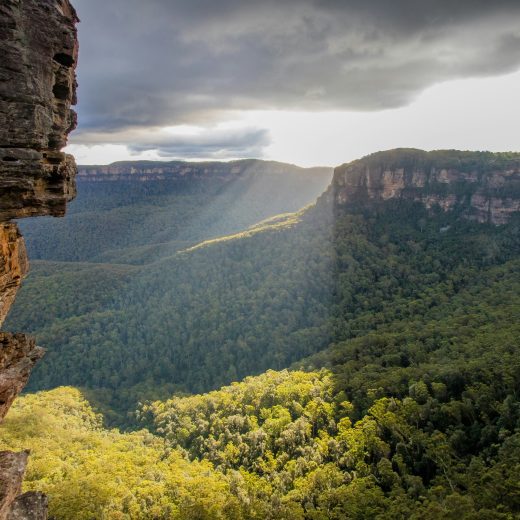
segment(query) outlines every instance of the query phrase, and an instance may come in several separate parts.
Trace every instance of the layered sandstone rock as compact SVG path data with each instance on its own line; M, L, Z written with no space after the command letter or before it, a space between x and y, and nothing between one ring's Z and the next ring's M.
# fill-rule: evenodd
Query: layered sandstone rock
M0 223L0 327L3 322L12 303L22 279L26 274L28 270L28 263L26 251L23 239L14 223Z
M27 462L28 452L24 452L14 453L6 451L0 451L0 519L7 519L11 511L13 503L21 492L22 482Z
M76 29L77 15L67 0L3 0L0 4L0 291L0 326L5 317L28 266L23 240L15 224L9 223L9 219L37 215L63 216L67 202L75 195L74 179L76 168L73 158L61 152L69 132L76 126L76 116L70 107L76 103L76 88L75 69L78 52ZM4 417L15 398L24 387L35 363L43 354L43 350L36 346L33 339L23 334L0 333L0 422ZM21 485L27 461L27 453L0 452L0 518L44 520L47 516L47 499L41 493L27 493L21 496Z
M333 194L336 204L344 206L357 201L365 202L369 201L376 202L391 199L409 199L422 202L429 209L439 206L443 211L458 210L462 216L482 222L497 224L505 224L513 213L520 211L520 154L506 153L443 151L426 152L412 149L398 149L385 152L379 152L336 168L333 183Z
M66 143L67 135L76 125L76 117L70 106L76 103L75 65L77 61L78 48L75 25L78 20L74 10L66 0L2 0L0 7L0 111L0 220L36 215L64 215L66 202L75 194L74 180L75 166L73 158L60 151Z

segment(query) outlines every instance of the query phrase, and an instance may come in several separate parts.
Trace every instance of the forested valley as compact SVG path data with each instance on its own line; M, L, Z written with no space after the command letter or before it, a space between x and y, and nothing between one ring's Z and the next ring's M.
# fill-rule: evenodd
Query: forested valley
M208 239L242 231L263 220L279 214L296 211L315 200L329 185L332 175L332 167L303 168L283 163L250 159L230 162L189 163L180 161L166 162L141 161L117 162L107 166L80 166L77 196L69 206L65 218L59 220L45 217L18 223L26 239L30 259L72 262L87 262L101 264L147 264Z
M28 394L18 400L5 422L3 448L33 448L26 486L50 494L52 515L59 519L168 519L264 518L268 519L423 518L511 519L520 516L520 359L517 352L520 333L520 220L517 214L501 226L467 220L458 211L428 210L419 202L392 198L374 206L365 201L337 207L332 187L316 202L280 216L262 215L261 223L245 222L236 229L186 236L178 229L163 242L143 240L134 249L130 234L112 249L87 242L77 257L61 256L66 244L46 248L40 223L33 247L40 258L19 296L8 325L32 332L49 353L31 378ZM190 195L167 209L186 216L199 195ZM64 223L70 241L84 221ZM103 219L91 229L106 229ZM143 227L135 236L150 236ZM152 217L145 225L156 230Z

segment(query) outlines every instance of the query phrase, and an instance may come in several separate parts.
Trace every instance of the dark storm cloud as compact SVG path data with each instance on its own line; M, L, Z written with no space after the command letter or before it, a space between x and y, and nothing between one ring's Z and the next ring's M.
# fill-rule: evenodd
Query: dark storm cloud
M82 23L80 27L80 129L75 142L89 142L92 132L117 132L125 128L142 128L181 124L210 124L222 118L225 111L234 109L375 110L405 105L428 86L449 79L498 74L514 70L520 66L520 2L516 0L343 0L262 0L75 0Z

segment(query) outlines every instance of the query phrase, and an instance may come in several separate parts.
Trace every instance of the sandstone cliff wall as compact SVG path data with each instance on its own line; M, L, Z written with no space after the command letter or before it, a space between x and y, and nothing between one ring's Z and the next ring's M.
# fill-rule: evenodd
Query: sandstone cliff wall
M0 7L0 118L0 216L2 220L33 215L64 215L66 202L75 195L74 182L75 166L73 158L60 151L66 143L67 134L76 126L76 115L69 107L76 102L76 89L75 68L78 52L75 24L78 18L67 0L2 0Z
M0 326L14 299L19 286L29 267L23 240L16 225L8 219L37 215L63 216L67 203L75 194L74 179L76 168L73 158L61 152L69 132L76 126L76 115L69 107L76 102L76 83L75 70L78 53L76 29L77 15L67 0L3 0L0 4L0 292ZM43 350L35 345L35 340L25 335L0 332L0 421L4 418L13 401L25 385L34 365L43 355ZM39 492L20 494L28 453L13 453L0 451L0 519L21 519L44 520L47 516L47 498Z
M506 153L443 151L427 152L411 149L398 149L385 152L379 152L336 168L332 186L335 203L342 207L356 201L370 201L375 203L391 199L409 199L422 202L428 209L438 205L443 211L458 210L465 217L479 221L500 224L506 223L513 213L520 211L520 154Z

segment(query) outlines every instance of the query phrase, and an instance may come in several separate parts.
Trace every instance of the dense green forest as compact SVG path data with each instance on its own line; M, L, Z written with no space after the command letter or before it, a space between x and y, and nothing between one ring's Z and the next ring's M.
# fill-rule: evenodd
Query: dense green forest
M427 210L419 203L403 199L335 205L331 190L300 211L269 218L234 234L191 242L149 262L123 261L126 248L118 249L118 262L37 260L20 294L8 326L33 332L49 353L30 379L29 391L44 390L18 399L6 421L1 447L33 449L26 486L49 493L52 516L58 519L338 519L456 519L509 520L520 517L520 356L520 215L513 215L508 224L497 226L470 221L457 211Z
M399 316L375 331L339 343L302 363L306 370L270 371L206 394L172 398L142 405L136 415L146 429L128 434L106 429L78 390L65 388L20 397L6 419L0 448L32 448L25 488L43 490L50 495L50 514L57 519L289 519L514 519L520 514L520 408L517 397L520 388L518 348L520 300L519 263L514 260L482 269L480 277L448 279L453 291L444 297L432 293L422 312L417 312L418 300L402 305Z
M38 263L19 296L9 327L35 333L41 345L49 349L45 361L34 371L29 388L35 390L70 384L84 388L92 398L119 415L133 410L139 400L165 397L174 391L203 392L268 369L282 369L327 347L330 343L360 336L404 317L411 320L452 297L473 281L487 276L486 270L518 256L518 222L498 227L453 218L450 214L429 215L419 203L389 201L383 208L334 214L325 196L317 204L297 213L262 224L245 233L206 242L140 268L132 266Z
M332 294L333 266L330 234L325 223L307 211L256 227L247 233L215 241L145 266L137 271L135 266L89 266L64 264L63 273L60 264L33 263L33 272L20 292L15 311L6 326L35 333L40 344L48 349L46 360L35 369L29 386L31 390L69 384L85 387L101 399L110 398L110 407L117 411L134 410L138 399L166 396L175 390L204 391L270 368L282 368L327 346L329 342L328 319ZM81 284L75 283L79 272Z

